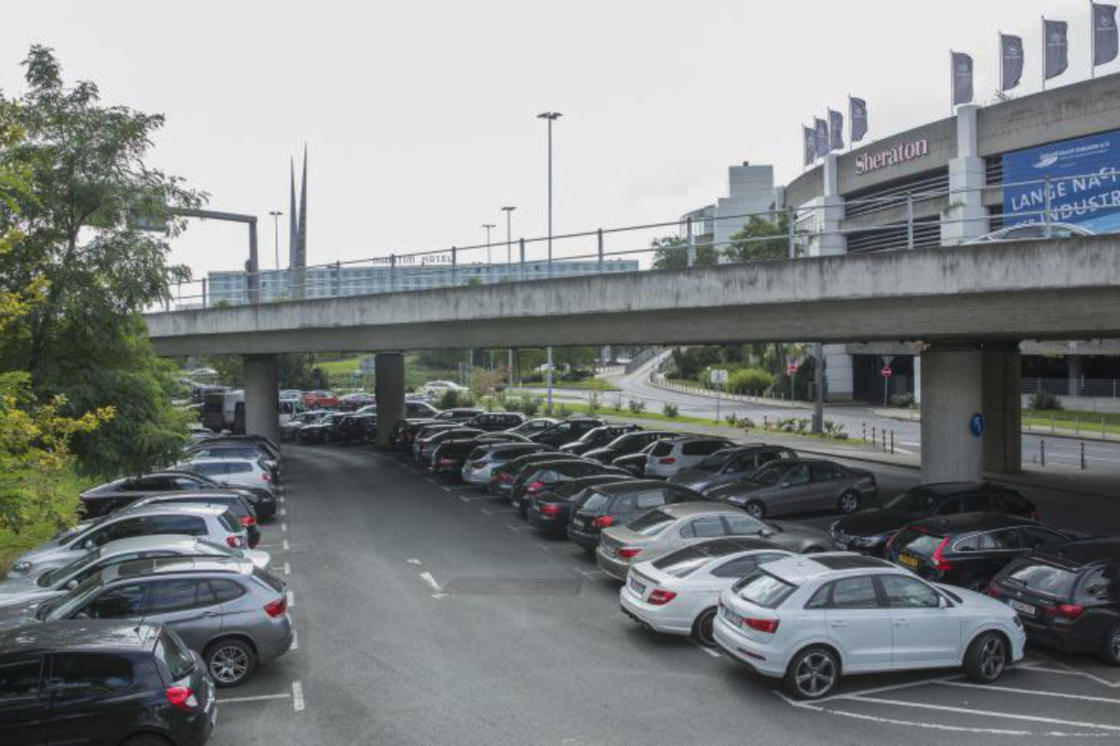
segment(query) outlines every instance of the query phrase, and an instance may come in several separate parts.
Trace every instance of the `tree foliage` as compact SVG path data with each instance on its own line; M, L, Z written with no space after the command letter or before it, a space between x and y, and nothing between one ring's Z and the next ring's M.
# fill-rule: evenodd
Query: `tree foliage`
M658 269L682 269L688 267L688 244L686 239L679 236L668 236L652 239L651 246L654 251L653 268ZM718 261L718 251L710 242L696 243L696 265L700 266L715 265Z
M752 215L741 231L732 235L730 244L725 253L731 262L769 261L789 258L789 217L787 212L778 212L774 221Z

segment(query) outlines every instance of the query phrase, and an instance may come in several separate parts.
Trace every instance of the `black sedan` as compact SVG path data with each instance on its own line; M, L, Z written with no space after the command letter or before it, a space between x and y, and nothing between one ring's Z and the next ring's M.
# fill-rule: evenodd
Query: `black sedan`
M638 425L603 425L589 430L577 440L560 446L561 451L577 457L595 449L603 447L615 440L621 435L641 429Z
M591 449L583 454L585 458L611 465L617 458L639 453L657 441L665 438L678 437L679 433L668 431L651 431L639 430L619 436L602 447ZM642 460L644 465L644 453Z
M579 507L589 494L588 488L597 485L629 480L629 476L614 474L596 474L567 481L532 496L527 509L527 517L531 525L543 533L563 534L574 510Z
M858 511L833 523L830 530L834 548L846 551L857 551L882 556L887 542L899 529L911 522L932 516L949 515L965 512L1000 512L1038 520L1039 516L1034 504L1014 490L987 482L947 482L920 485L903 492L877 508Z
M1053 547L1085 536L1076 533L1063 531L1041 525L1029 519L1000 513L964 513L925 519L903 527L888 544L888 559L929 580L956 585L982 593L997 572L1013 559L1034 549Z
M1120 667L1120 538L1094 538L1034 550L1012 561L996 575L988 589L989 595L1006 603L1018 612L1030 641L1068 652L1098 654L1104 661Z
M538 462L566 458L561 452L545 450L523 455L493 467L487 487L487 491L508 500L512 491L513 485L517 477L523 469L530 465Z
M556 448L578 439L591 429L605 425L605 421L596 417L574 417L562 421L540 432L529 436L535 441Z

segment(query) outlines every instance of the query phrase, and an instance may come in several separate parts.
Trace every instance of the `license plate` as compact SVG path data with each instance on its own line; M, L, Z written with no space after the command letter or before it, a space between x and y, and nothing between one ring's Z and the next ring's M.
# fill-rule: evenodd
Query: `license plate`
M575 519L571 521L573 525L580 528L584 528L586 526L586 522L581 519Z
M916 568L919 566L920 562L918 558L911 555L903 554L899 556L899 562L907 567Z
M1033 616L1037 614L1037 609L1035 606L1012 599L1008 603L1011 608L1022 614Z
M726 607L723 607L722 612L722 616L734 626L740 626L742 621L742 617Z
M631 588L637 595L642 596L647 586L643 584L632 578L631 578L629 582Z

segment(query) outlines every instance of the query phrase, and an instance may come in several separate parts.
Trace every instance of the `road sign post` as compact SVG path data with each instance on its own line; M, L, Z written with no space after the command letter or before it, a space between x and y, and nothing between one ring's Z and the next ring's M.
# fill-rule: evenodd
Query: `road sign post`
M722 387L726 385L728 378L728 371L725 369L710 369L710 378L711 382L716 389L716 414L715 418L718 423L720 420L720 408Z

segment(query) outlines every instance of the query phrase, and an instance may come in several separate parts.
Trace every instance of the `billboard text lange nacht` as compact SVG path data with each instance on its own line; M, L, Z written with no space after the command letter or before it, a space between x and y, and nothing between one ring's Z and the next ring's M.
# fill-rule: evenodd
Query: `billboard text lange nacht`
M1045 221L1046 193L1045 179L1049 178L1050 220L1077 224L1098 233L1120 231L1120 130L1109 132L1007 153L1002 156L1004 211L1004 225Z

